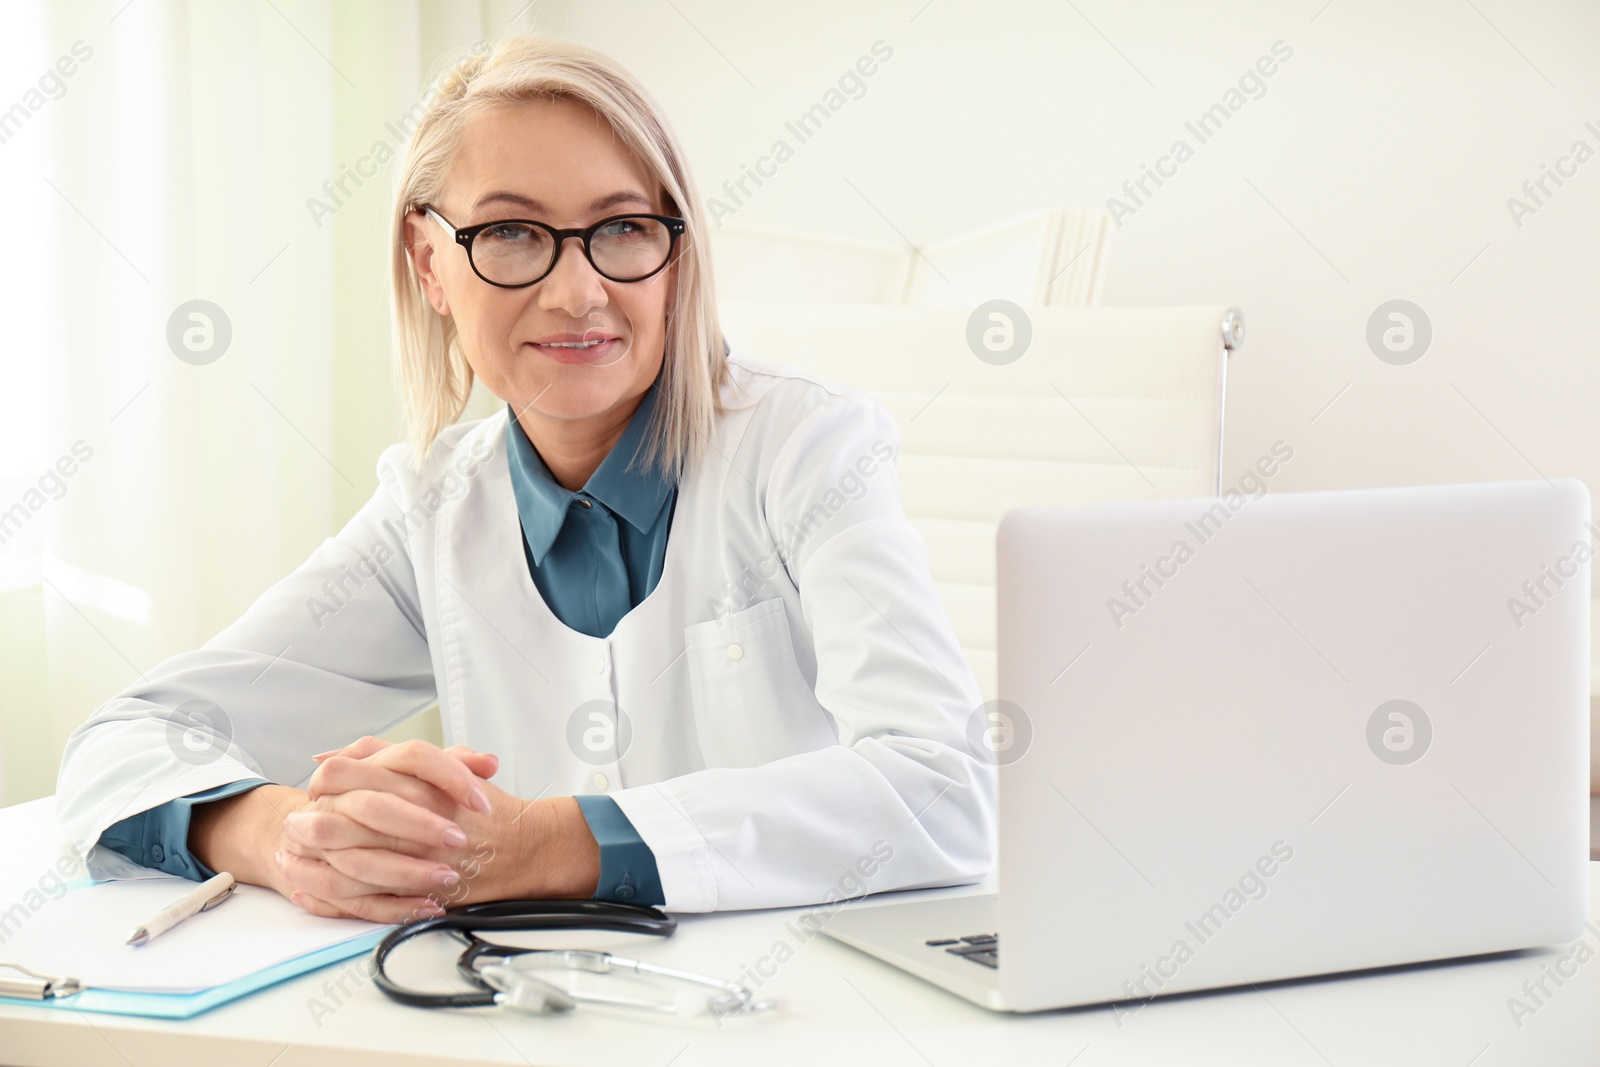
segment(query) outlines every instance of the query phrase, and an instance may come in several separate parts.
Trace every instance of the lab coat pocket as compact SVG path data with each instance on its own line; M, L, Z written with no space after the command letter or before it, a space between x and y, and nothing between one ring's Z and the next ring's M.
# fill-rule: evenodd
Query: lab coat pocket
M684 628L696 726L702 754L708 767L741 767L756 766L837 743L837 732L831 716L823 709L797 664L783 599L774 597L723 618L694 624Z

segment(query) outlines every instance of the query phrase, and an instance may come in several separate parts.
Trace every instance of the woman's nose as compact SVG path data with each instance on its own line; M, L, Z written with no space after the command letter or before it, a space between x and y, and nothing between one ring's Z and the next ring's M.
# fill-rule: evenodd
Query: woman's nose
M556 264L539 286L539 306L545 310L562 310L576 317L608 302L602 278L587 259L581 238L571 237L564 241L558 252Z

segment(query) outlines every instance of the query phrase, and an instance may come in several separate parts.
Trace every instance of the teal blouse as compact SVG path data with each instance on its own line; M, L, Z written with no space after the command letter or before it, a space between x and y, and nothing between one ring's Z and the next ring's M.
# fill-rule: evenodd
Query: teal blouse
M601 638L654 589L660 578L677 491L676 479L654 466L644 470L640 452L659 391L659 376L641 399L621 437L581 489L572 492L557 484L508 405L506 436L508 463L522 531L526 562L534 584L553 613L565 626ZM182 797L124 819L105 830L98 842L142 865L201 881L214 874L188 850L187 837L193 807L265 784L265 779L249 779ZM615 801L602 793L575 798L600 847L600 876L594 899L660 905L664 897L654 856Z

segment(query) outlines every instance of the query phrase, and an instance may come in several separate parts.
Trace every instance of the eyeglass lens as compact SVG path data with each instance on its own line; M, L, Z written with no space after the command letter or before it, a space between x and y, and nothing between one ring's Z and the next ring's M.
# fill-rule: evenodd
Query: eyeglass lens
M520 222L505 222L481 231L474 240L471 248L474 265L485 278L498 284L515 285L529 283L548 272L556 252L555 243L550 233L540 227ZM609 221L593 235L589 245L590 260L600 273L615 281L636 280L650 275L663 266L671 250L672 240L667 225L649 217L625 217Z

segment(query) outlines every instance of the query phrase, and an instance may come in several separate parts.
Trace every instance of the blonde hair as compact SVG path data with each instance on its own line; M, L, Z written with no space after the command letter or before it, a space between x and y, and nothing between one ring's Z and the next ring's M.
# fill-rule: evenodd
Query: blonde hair
M657 104L634 78L611 58L579 45L531 34L510 38L489 49L480 44L436 79L409 142L397 183L391 226L391 297L400 390L414 461L419 468L438 434L462 415L475 380L452 320L437 313L429 302L407 250L405 217L413 206L437 201L467 121L493 105L564 98L584 103L602 117L648 168L665 193L667 211L685 218L686 230L675 254L676 294L665 316L665 349L658 401L645 439L644 460L678 476L701 456L720 402L720 389L727 375L726 350L718 323L704 216L681 146Z

